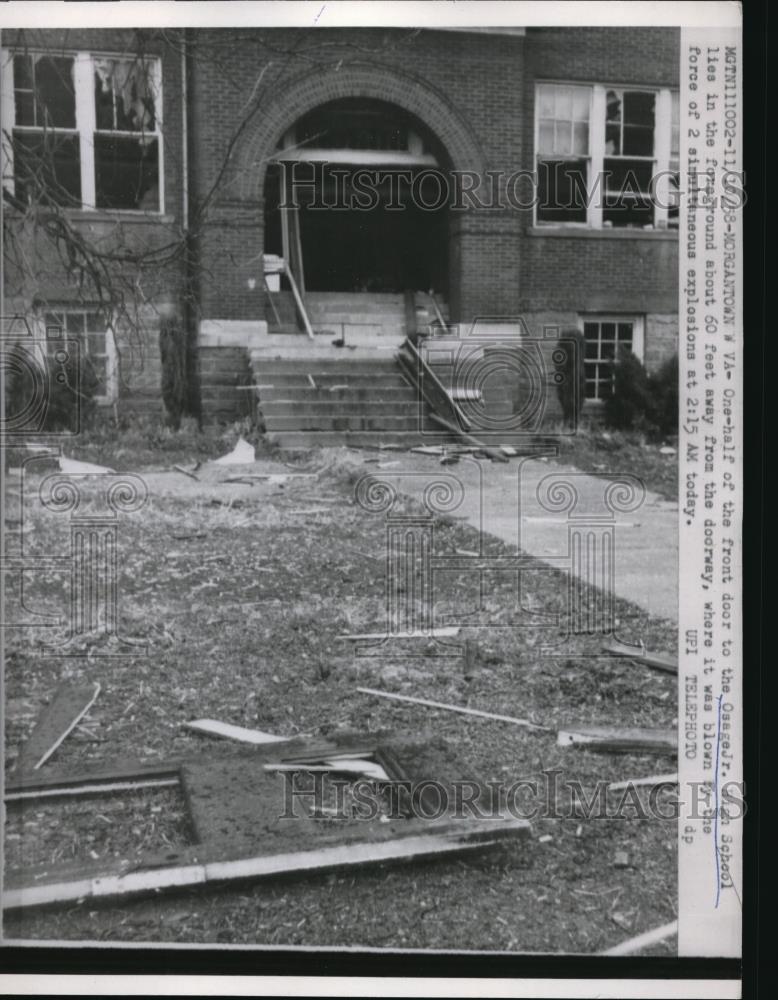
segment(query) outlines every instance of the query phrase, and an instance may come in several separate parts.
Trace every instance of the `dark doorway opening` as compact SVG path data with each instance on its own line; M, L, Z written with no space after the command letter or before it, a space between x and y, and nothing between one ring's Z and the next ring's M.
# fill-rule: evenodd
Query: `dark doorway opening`
M438 142L421 125L390 104L349 100L330 103L300 120L284 137L283 161L269 166L265 186L265 253L283 255L281 208L284 185L288 204L297 205L305 287L310 291L395 292L432 289L446 297L448 290L448 176L444 169L445 155Z

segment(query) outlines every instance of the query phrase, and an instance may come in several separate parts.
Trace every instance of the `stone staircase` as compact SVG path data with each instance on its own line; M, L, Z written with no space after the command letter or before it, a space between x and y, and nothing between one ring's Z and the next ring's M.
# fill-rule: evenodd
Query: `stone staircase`
M314 356L298 358L252 358L259 399L258 405L268 438L279 446L290 449L332 445L377 446L384 444L401 444L409 447L430 440L439 441L441 437L429 419L427 406L420 402L416 389L400 370L393 353L382 357L350 357Z

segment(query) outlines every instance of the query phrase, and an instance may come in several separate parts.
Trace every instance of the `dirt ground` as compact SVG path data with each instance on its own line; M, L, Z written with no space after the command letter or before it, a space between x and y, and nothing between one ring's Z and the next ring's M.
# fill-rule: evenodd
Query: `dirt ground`
M203 468L199 482L176 472L143 472L151 496L141 511L121 516L119 528L120 628L123 638L147 644L142 655L107 657L104 637L87 638L73 656L43 655L45 635L33 629L10 639L6 671L6 765L11 766L38 713L63 680L100 681L101 694L82 725L60 747L51 764L76 766L122 756L152 761L201 753L213 743L182 725L203 717L286 735L327 735L339 730L432 732L447 739L483 781L541 780L553 768L590 790L597 780L620 780L673 771L672 758L601 754L557 747L554 734L362 695L360 685L531 719L553 731L574 724L673 726L676 713L676 678L620 660L597 657L597 637L571 636L558 658L541 657L539 629L510 627L520 611L511 579L496 578L480 609L494 628L462 628L458 643L470 637L478 647L477 663L465 670L462 654L445 655L419 641L372 656L359 655L342 634L385 630L385 521L354 501L354 481L377 466L357 453L329 453L292 468L279 462L258 462L251 471L297 472L300 478L223 486L218 479L244 470ZM676 917L676 822L629 818L533 819L531 838L460 859L265 883L98 906L92 903L5 915L8 939L179 942L533 952L594 953ZM191 835L182 798L176 789L159 789L123 798L8 806L5 865L35 868L70 860L99 861L185 843ZM541 566L525 575L521 600L523 608L564 614L566 578ZM616 616L657 652L675 653L675 627L619 601ZM25 525L33 552L62 551L62 524L32 503L25 508L7 514ZM69 568L27 580L27 606L67 609ZM438 623L473 608L468 582L453 576L436 591ZM442 517L435 523L435 551L474 550L477 532L453 518ZM500 540L486 539L488 554L508 554ZM645 953L672 954L672 939Z

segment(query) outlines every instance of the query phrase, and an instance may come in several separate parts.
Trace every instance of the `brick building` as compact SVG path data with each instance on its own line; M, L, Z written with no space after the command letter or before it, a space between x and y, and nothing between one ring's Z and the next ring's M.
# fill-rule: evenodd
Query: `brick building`
M274 362L317 358L323 366L387 361L407 333L441 314L460 333L477 320L526 337L577 327L585 334L586 395L593 407L607 394L616 344L626 344L653 370L677 350L677 210L673 196L678 167L678 30L667 28L567 28L423 30L389 28L18 31L3 34L2 96L7 214L18 220L45 180L74 226L102 247L140 252L111 262L134 279L134 325L91 311L89 285L76 287L58 252L29 219L17 239L29 241L24 268L6 260L5 314L21 311L38 331L60 326L80 336L99 363L103 400L152 409L160 404L160 327L171 322L182 329L198 373L204 416L233 416L249 396L235 387L250 380L266 385ZM289 281L273 274L280 258L290 262L314 336L308 336Z

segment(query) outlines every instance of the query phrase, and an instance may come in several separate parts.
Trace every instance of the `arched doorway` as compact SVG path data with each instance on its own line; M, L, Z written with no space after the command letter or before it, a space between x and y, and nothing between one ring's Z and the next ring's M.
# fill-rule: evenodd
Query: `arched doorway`
M398 106L378 99L344 97L321 104L295 120L281 137L265 180L265 253L292 259L307 291L324 292L377 293L434 290L444 298L448 296L449 223L448 212L448 155L440 142L418 118Z

